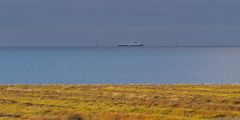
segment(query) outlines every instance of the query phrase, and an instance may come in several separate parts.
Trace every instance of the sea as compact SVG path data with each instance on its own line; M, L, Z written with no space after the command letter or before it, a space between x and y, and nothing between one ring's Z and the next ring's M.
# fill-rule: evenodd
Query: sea
M0 48L0 84L240 84L240 47L90 47L68 48L56 48Z

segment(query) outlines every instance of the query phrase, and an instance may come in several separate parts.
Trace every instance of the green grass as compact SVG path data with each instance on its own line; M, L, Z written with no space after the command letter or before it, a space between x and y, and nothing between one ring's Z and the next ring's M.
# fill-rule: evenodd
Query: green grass
M220 119L220 120L236 119L240 119L240 85L8 85L2 85L0 88L0 120L59 120L76 120L81 118L81 120L211 120L211 119L215 120Z

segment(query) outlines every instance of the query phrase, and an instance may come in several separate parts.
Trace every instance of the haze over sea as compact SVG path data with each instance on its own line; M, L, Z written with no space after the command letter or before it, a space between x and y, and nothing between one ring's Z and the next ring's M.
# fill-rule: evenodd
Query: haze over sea
M217 84L230 83L228 84L240 83L240 47L134 47L130 48L126 47L81 47L79 48L0 48L0 83L3 84L129 84L138 83L136 84L147 83L172 84L173 83L210 83Z

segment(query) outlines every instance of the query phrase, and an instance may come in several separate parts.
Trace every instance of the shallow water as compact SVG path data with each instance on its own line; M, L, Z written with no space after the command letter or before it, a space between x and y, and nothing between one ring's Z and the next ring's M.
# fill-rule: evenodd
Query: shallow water
M122 47L121 48L115 47L97 47L99 48L91 47L87 47L83 48L0 48L0 83L3 84L66 84L117 84L140 83L161 83L165 84L174 83L212 83L216 84L227 83L240 83L240 47L161 47L136 47L132 48Z

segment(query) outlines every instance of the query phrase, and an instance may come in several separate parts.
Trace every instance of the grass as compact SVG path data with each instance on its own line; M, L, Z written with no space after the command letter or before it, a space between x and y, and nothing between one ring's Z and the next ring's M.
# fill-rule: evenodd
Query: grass
M0 120L234 120L240 119L240 85L2 85L0 88Z

